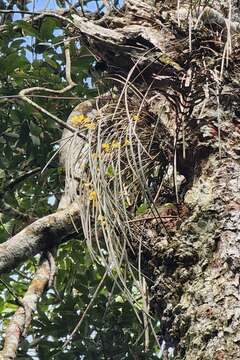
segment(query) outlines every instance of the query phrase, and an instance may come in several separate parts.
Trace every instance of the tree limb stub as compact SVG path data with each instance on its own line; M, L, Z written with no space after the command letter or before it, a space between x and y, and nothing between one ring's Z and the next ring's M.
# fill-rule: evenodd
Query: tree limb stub
M113 44L122 42L124 38L124 36L120 34L117 30L108 29L101 26L97 25L92 21L86 19L75 14L72 16L74 20L74 24L82 33L86 34L91 37L98 39L104 40L109 43L110 42L114 43Z
M124 46L124 50L123 48L124 54L128 48L132 50L145 50L147 49L138 45L130 46L131 39L135 39L141 37L147 41L148 41L158 49L162 50L163 41L160 41L161 45L159 44L159 40L162 39L162 36L158 29L154 29L148 26L144 26L144 24L128 24L122 28L118 28L114 29L106 28L97 24L93 21L86 19L74 14L73 18L75 26L80 30L82 34L88 37L93 39L97 42L104 42L105 45L117 47Z
M70 234L76 233L76 227L80 228L80 220L78 206L74 204L68 208L46 216L36 221L22 230L22 231L0 245L0 272L3 273L15 268L21 262L32 257L40 252L51 248L58 244L63 243Z

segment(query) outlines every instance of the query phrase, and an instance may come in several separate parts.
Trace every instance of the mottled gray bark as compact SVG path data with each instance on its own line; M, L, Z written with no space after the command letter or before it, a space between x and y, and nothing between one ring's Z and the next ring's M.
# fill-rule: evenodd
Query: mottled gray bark
M161 238L154 245L154 257L155 265L153 269L156 276L155 285L151 287L152 295L152 304L159 316L162 326L162 336L169 346L175 346L176 359L239 359L240 336L239 275L240 235L239 231L240 215L240 200L239 181L240 167L239 162L228 158L219 160L217 155L213 155L199 163L200 176L195 177L192 188L186 193L185 203L190 209L190 216L181 224L180 228L169 243L164 245Z

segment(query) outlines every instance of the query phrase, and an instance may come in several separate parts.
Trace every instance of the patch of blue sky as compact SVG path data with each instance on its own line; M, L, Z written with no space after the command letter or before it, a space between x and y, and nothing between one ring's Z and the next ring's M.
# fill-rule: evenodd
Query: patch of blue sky
M35 1L30 1L27 5L27 7L28 11L37 12L51 10L55 10L59 9L59 7L56 2L55 0L33 0ZM37 54L35 51L35 46L36 40L34 36L24 36L25 43L24 44L27 59L31 62L35 60L39 60L43 59L43 58L42 54ZM22 20L24 15L20 13L14 13L13 19L14 21L21 20ZM59 36L63 35L63 31L61 29L57 29L53 32L55 36ZM61 47L57 47L55 50L59 53L61 52ZM17 6L15 5L13 9L14 10L18 10ZM26 15L29 16L31 15Z
M52 11L56 10L60 8L59 3L55 0L34 0L29 2L27 5L27 11L38 12L51 10ZM43 58L42 54L36 54L35 49L36 39L32 36L24 36L25 42L23 45L26 49L26 55L27 59L31 62L35 60L42 60ZM97 11L99 8L104 9L104 5L102 1L95 0L86 2L85 9L93 12ZM13 17L13 21L22 20L26 15L19 13L14 13ZM68 3L63 1L63 8L67 8L77 2L74 0L69 0ZM54 33L55 37L64 35L62 29L55 29ZM55 48L55 50L58 54L62 52L61 46ZM123 0L119 0L118 2L120 5L123 4ZM15 4L13 10L19 10ZM50 40L48 43L53 46ZM118 1L113 1L114 4ZM77 48L79 45L77 42ZM26 16L31 16L30 14Z
M56 0L33 0L28 3L27 6L28 11L36 12L45 11L51 10L51 11L59 9L59 5ZM43 58L42 54L37 54L35 51L35 47L36 41L35 37L31 36L24 36L25 43L22 45L25 47L26 55L27 59L31 62L35 60L42 60ZM89 1L86 8L89 11L97 11L97 1ZM18 13L14 13L13 20L15 21L24 19L24 14ZM60 29L55 29L53 34L57 37L63 35L63 31ZM70 0L68 5L64 6L66 8L74 4L76 1ZM55 50L58 54L62 52L61 46L55 48ZM12 10L18 10L16 4ZM101 1L99 1L99 6L103 5ZM49 45L53 45L52 44L49 40ZM76 45L79 47L79 44ZM29 16L31 15L26 15Z

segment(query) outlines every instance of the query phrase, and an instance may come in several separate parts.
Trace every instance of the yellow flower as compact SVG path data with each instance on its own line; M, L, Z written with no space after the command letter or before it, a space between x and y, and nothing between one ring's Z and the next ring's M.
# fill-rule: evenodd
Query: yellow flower
M139 115L134 115L133 114L132 119L134 122L138 122L140 119Z
M106 152L110 152L110 145L107 143L103 143L102 146L102 150Z
M96 125L92 122L87 122L89 123L85 123L84 127L88 129L95 129L96 127Z
M126 146L130 145L130 141L126 138L124 144Z
M86 115L80 114L82 115L75 115L71 116L70 120L71 120L72 125L76 127L82 124L85 124L91 121Z
M96 191L93 191L89 192L89 200L91 201L95 201L97 199L97 195Z
M113 140L111 146L113 149L116 148L120 148L121 145L120 142L119 142L115 140Z
M102 225L106 225L106 220L104 216L100 215L99 215L97 219L100 224Z

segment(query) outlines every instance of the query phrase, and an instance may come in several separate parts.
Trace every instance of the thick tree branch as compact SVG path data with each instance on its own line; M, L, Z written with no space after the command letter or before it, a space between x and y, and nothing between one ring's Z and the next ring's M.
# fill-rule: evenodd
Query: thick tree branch
M66 241L70 234L76 233L76 227L80 230L80 221L79 210L77 204L73 204L69 208L46 216L36 221L8 240L0 245L0 273L3 273L13 269L22 262L32 257L38 253L52 248L56 245Z

